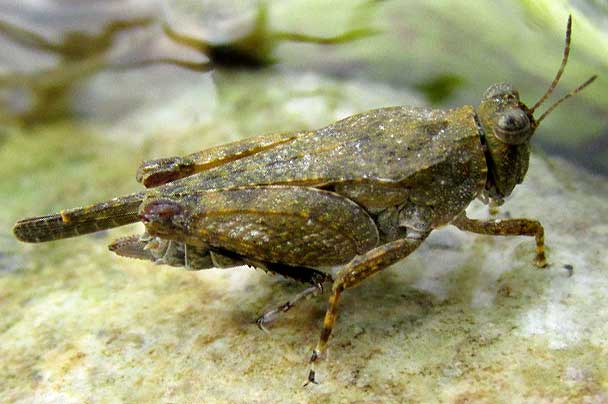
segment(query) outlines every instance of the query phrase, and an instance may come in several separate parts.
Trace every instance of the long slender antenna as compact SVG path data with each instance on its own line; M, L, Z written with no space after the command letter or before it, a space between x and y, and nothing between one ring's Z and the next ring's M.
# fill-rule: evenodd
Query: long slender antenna
M538 126L543 119L565 100L573 96L582 90L594 81L598 76L594 75L569 93L558 100L536 120L536 126Z
M536 103L530 110L531 113L545 101L551 94L557 85L563 73L569 56L571 40L571 35L572 17L573 16L569 15L567 23L566 35L565 40L565 46L561 65L553 81L550 86L546 92Z

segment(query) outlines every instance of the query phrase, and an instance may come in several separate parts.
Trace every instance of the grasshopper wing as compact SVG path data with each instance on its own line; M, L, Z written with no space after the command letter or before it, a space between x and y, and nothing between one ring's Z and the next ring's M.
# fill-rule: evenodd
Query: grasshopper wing
M292 141L302 134L297 131L292 133L280 133L258 136L210 148L182 157L173 157L144 161L137 170L136 180L148 188L154 187L207 170L225 164L272 149L278 146Z
M293 139L275 142L272 147L217 165L211 165L194 175L164 184L160 187L165 195L172 194L177 198L192 191L268 185L288 185L330 189L346 184L354 184L364 193L372 192L374 187L383 189L371 197L360 198L356 201L366 208L375 208L379 206L366 206L361 200L379 200L382 194L405 184L420 183L418 176L423 172L433 171L445 174L436 178L438 182L449 179L457 169L465 173L463 181L476 187L486 178L481 171L485 166L485 160L476 125L474 108L468 107L447 111L408 107L390 107L351 116L319 130L296 134ZM455 159L458 167L453 168ZM463 210L459 205L457 211ZM387 206L393 205L392 200Z
M456 155L477 174L479 161L485 164L473 107L467 107L446 111L412 107L390 107L370 111L352 116L315 131L265 135L211 148L187 156L156 160L145 162L138 170L137 179L147 187L163 185L167 188L172 188L174 193L183 193L187 188L212 189L275 184L300 185L314 187L325 187L346 182L379 181L394 183L405 181L416 175L423 169L445 164L452 164L452 154Z
M142 205L140 212L149 233L167 239L173 239L195 245L207 245L216 250L225 251L259 261L307 267L325 267L346 263L356 255L364 253L377 245L379 240L377 227L367 212L354 202L336 193L313 188L289 186L260 186L255 187L200 191L185 195L179 200L168 199L160 193L155 196L149 195Z

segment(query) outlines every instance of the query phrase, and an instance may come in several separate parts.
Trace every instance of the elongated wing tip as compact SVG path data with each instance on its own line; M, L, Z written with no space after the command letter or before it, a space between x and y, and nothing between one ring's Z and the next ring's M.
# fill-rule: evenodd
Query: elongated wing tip
M120 226L139 221L138 209L144 197L144 193L136 193L83 207L63 210L59 213L19 220L13 227L13 233L18 240L25 242L35 243L74 237Z
M13 228L13 233L17 239L23 242L36 243L75 237L108 229L136 222L139 220L137 213L127 211L114 214L107 217L97 217L93 216L84 218L79 214L68 216L65 212L43 216L24 219L17 222Z
M60 214L53 214L44 216L28 218L17 221L13 227L13 233L16 238L22 242L35 243L50 241L58 238L56 229L60 228L65 224Z

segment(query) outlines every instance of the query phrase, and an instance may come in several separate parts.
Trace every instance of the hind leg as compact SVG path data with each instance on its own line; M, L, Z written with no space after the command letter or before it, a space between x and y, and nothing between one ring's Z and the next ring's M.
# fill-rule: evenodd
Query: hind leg
M396 240L373 249L362 255L357 256L340 270L333 284L328 306L324 319L323 328L318 342L310 358L310 366L307 380L305 384L313 383L317 383L315 379L315 364L323 355L336 320L337 310L337 306L342 292L346 289L356 286L364 280L396 262L406 257L418 247L426 237L424 234L421 238L413 239L404 238Z

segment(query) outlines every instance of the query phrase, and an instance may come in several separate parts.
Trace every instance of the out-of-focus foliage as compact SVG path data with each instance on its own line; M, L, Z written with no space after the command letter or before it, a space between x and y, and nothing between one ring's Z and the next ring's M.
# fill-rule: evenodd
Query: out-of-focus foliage
M65 117L71 114L72 95L75 86L102 70L131 70L157 64L167 64L202 72L218 68L261 68L275 63L273 52L278 43L286 41L327 45L342 44L375 34L373 30L366 28L354 28L335 36L325 37L271 30L268 20L268 8L266 2L261 1L242 5L233 11L237 16L248 15L248 11L252 11L251 19L240 25L220 28L208 39L197 35L197 30L187 30L189 23L184 20L184 2L160 3L165 8L157 7L152 2L148 7L133 1L125 14L134 14L130 20L119 17L113 4L103 7L101 2L79 8L78 12L59 5L52 9L50 2L47 9L24 5L20 7L0 3L0 10L6 7L6 20L0 19L0 46L8 47L7 56L14 47L20 52L29 52L22 62L25 66L12 63L8 57L5 66L0 66L0 121L33 124ZM92 25L73 26L61 17L85 15ZM226 6L218 2L204 2L203 9L212 16L214 10ZM41 55L55 59L49 64L38 61ZM43 30L37 23L41 19L49 18L45 22L49 29ZM246 29L234 36L232 31L241 29L244 24ZM198 27L205 22L203 18L193 24ZM51 12L47 18L43 12ZM46 31L46 36L38 31Z
M270 27L268 6L266 1L260 1L255 4L254 15L252 19L250 28L241 35L233 38L227 37L207 40L197 34L197 28L190 34L187 29L187 21L183 26L178 22L171 25L165 23L164 28L166 35L176 42L195 49L209 57L211 66L224 67L242 67L261 68L278 62L273 53L280 42L296 42L323 45L336 45L348 43L359 39L371 36L378 33L374 29L358 27L355 21L354 26L347 31L338 35L324 37L300 33L281 31L272 31ZM195 27L200 27L202 21L196 21ZM370 2L367 9L371 10L374 5ZM211 7L220 5L217 3L211 2ZM181 14L181 18L192 17ZM218 34L224 33L220 29Z
M486 87L495 82L508 81L520 90L523 100L532 105L548 86L559 64L567 15L574 15L571 59L554 97L563 94L596 73L600 79L574 99L565 103L544 121L534 140L546 148L603 171L608 171L606 140L608 108L608 20L606 2L587 0L500 0L491 2L411 0L407 1L339 0L229 0L124 1L120 2L95 1L79 3L45 0L35 2L0 0L0 123L37 124L61 118L108 118L107 111L112 110L110 121L130 110L141 109L141 119L152 104L157 110L171 97L179 97L180 86L201 81L207 71L230 68L263 68L276 64L283 69L382 82L393 87L419 91L429 104L444 108L466 104L476 104ZM186 108L205 110L207 105L190 105ZM208 103L216 102L213 89ZM151 126L156 118L151 115L147 121ZM204 84L205 92L214 87Z

